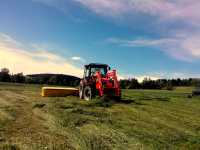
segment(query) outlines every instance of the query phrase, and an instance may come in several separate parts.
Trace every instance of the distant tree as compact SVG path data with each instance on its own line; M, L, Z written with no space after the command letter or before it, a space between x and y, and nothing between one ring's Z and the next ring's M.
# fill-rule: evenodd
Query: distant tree
M35 78L29 76L25 76L25 83L32 84L38 84L38 80Z
M2 68L0 74L0 81L3 82L10 82L11 80L11 78L9 74L9 69L5 68Z
M1 73L9 74L9 72L10 72L8 68L2 68L1 71Z
M169 81L166 86L166 90L173 90L174 88L173 83L172 85L172 81L169 80Z
M73 86L79 86L80 82L79 80L75 80L73 84Z
M24 83L25 81L25 75L24 77L23 73L19 73L12 75L11 79L12 77L12 82L20 83Z
M131 78L128 86L128 89L139 89L140 87L140 85L137 79L133 78L132 80Z
M152 80L149 78L145 78L141 84L142 88L145 89L161 89L161 88L160 84L156 81Z
M58 84L58 80L56 75L53 76L49 78L51 79L48 80L48 84L50 84L54 85Z
M160 79L156 80L157 84L161 89L165 88L168 82L168 80L166 79Z
M120 80L120 87L123 89L128 89L130 87L131 79L122 79L124 80Z
M191 84L193 85L191 86L196 86L200 87L200 79L192 79Z
M128 80L120 80L120 86L122 89L126 89L126 81Z

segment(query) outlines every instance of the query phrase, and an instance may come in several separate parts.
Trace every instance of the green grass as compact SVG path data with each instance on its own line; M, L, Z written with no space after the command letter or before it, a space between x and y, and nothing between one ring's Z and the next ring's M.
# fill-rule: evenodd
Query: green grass
M45 149L56 150L74 149L93 150L102 150L119 149L119 150L136 149L200 149L200 97L188 98L188 94L192 92L192 88L181 87L177 88L173 91L159 90L123 90L122 100L118 101L102 98L95 99L89 102L80 100L76 97L71 96L64 98L44 98L40 96L41 85L6 84L0 83L0 149L11 150L24 150L28 149L33 150L41 150Z

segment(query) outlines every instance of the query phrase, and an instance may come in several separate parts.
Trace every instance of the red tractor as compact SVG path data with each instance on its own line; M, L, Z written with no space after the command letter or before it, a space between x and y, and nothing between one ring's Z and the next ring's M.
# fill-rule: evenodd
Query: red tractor
M79 95L81 99L90 100L96 96L96 95L100 95L98 96L103 97L104 95L109 96L116 97L114 98L120 99L121 97L121 91L119 83L117 79L116 70L112 70L112 72L110 68L107 64L102 64L92 63L88 65L85 65L84 68L84 76L82 80L80 81L79 94Z

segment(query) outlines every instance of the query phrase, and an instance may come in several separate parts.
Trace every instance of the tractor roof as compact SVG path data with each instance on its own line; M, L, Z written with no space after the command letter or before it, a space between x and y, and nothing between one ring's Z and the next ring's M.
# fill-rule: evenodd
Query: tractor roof
M85 65L85 67L89 67L89 66L93 67L102 66L107 66L105 67L109 66L107 64L95 63L91 63L87 65Z

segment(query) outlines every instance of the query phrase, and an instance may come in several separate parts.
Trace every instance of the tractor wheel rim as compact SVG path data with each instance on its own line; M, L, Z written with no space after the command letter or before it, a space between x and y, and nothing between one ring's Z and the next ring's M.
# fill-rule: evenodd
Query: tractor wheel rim
M87 89L85 93L86 98L85 96L86 100L90 100L91 94L90 90Z

